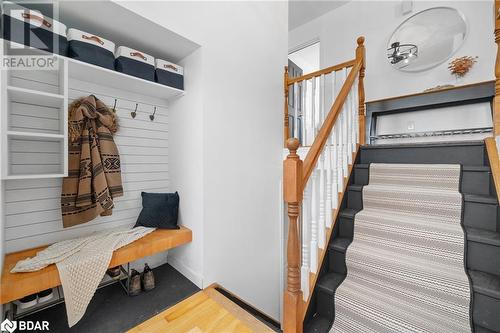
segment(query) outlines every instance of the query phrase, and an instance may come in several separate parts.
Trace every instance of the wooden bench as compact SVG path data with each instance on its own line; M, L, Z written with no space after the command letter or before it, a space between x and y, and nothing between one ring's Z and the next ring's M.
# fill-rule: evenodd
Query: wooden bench
M41 291L61 285L59 275L55 264L50 265L43 269L38 271L25 273L10 273L10 271L19 260L35 256L35 254L48 246L45 246L17 252L11 253L5 256L3 269L1 278L0 295L0 303L4 304ZM140 239L121 248L115 251L111 260L109 267L114 267L128 263L144 257L174 248L192 241L192 233L190 229L181 226L179 230L172 230L158 229Z

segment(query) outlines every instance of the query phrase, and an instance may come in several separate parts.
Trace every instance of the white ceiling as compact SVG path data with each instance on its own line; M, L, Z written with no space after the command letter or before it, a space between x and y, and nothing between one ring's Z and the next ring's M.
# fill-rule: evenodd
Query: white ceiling
M289 0L289 31L312 20L330 11L343 5L350 1L334 0L325 0L321 1L309 0Z

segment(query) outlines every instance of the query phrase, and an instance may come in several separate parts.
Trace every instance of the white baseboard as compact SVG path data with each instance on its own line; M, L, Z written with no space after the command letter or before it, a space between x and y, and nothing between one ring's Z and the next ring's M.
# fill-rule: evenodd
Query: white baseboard
M201 276L176 258L170 255L169 257L168 255L167 263L171 265L173 267L188 279L195 284L198 288L203 289L203 277Z

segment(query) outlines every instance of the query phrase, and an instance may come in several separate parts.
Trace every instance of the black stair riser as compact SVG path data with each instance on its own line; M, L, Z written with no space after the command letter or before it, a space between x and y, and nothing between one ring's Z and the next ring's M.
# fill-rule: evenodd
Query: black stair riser
M340 216L338 221L339 231L338 237L347 238L351 239L352 241L354 230L354 220L351 218Z
M324 291L320 289L318 289L317 300L317 310L320 315L325 317L328 318L333 318L334 316L334 295L331 294Z
M369 181L369 169L366 167L355 167L354 172L354 184L365 186L363 185L368 185Z
M500 275L500 246L496 246L489 244L468 241L467 246L467 265L469 269L483 272L496 275ZM497 313L500 318L500 306Z
M462 176L461 191L462 193L484 195L493 195L493 180L490 171L482 171L462 170Z
M499 207L498 205L482 203L477 202L465 201L464 204L464 214L463 219L465 227L470 227L487 230L494 231L500 230L500 220Z
M345 259L345 253L330 248L328 253L329 267L329 271L342 274L346 275L347 271Z
M473 312L474 324L486 329L490 330L494 332L500 332L500 300L478 293L474 293L474 307ZM481 332L489 332L484 330Z
M362 200L362 191L356 190L358 189L353 189L349 188L348 191L348 196L347 207L351 209L354 209L358 211L362 209L363 205Z
M437 164L458 164L474 166L483 166L487 158L484 145L480 144L474 145L465 145L452 145L446 146L442 145L426 146L419 146L379 147L365 147L361 148L360 157L360 163L364 164L375 163L401 163L428 164L432 163Z

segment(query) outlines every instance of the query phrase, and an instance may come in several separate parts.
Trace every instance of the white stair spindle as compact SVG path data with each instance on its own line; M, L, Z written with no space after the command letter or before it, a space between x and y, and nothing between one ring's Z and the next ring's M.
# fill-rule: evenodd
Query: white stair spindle
M349 157L348 156L349 152L348 139L349 135L348 131L349 131L348 127L347 116L347 110L344 110L344 133L343 131L344 137L344 147L343 151L344 155L343 160L344 164L343 165L343 174L345 178L348 174Z
M355 81L354 93L355 111L354 109L355 114L356 124L356 141L357 145L360 141L359 140L360 133L359 120L359 99L358 84L358 80Z
M349 149L351 153L351 163L352 161L352 152L354 151L355 139L355 123L353 111L354 109L353 96L353 92L352 87L351 89L348 96L349 102L349 112L351 121L350 132L349 131L350 139L350 144Z
M320 155L318 162L319 184L319 205L318 210L319 208L318 231L318 247L324 250L325 246L325 224L326 226L325 219L325 198L326 200L325 191L325 180L324 157L324 150Z
M319 248L323 249L325 248L326 232L327 221L326 218L326 198L327 200L326 192L327 188L326 187L327 178L326 173L326 144L322 152L321 152L318 165L320 170L320 187L319 185L320 195L319 197L320 201L320 214L318 230L318 244ZM318 101L320 120L318 127L318 132L323 125L326 117L326 113L324 100L325 90L325 76L321 75L318 79L319 86L318 97Z
M343 190L343 121L342 119L343 117L341 113L338 120L337 143L337 155L338 159L337 160L337 166L338 184L339 188L338 192L342 192Z
M310 106L310 102L309 91L308 86L310 86L310 84L309 80L305 80L307 81L304 81L303 90L303 97L304 111L306 115L306 133L307 137L306 142L307 145L312 145L312 143L314 139L314 129L313 131L314 125L314 120L312 111Z
M294 126L293 137L295 138L299 138L299 128L298 130L299 124L299 119L298 96L298 84L296 81L293 85L293 89L294 107Z
M356 96L356 81L353 86L352 97L352 104L351 102L352 107L353 123L354 123L353 130L353 144L352 151L355 152L356 150L356 146L358 142L359 128L357 112L358 108L357 109Z
M325 224L327 228L331 228L332 224L332 165L331 160L332 158L331 139L333 135L333 128L326 143L325 149L325 153L326 159L325 157L326 186L325 219Z
M303 292L303 296L304 300L307 300L309 296L309 283L310 261L309 254L310 240L311 218L311 205L311 197L310 199L311 191L311 185L309 181L305 186L304 191L302 207L302 255L301 278L301 289Z
M355 152L356 138L356 121L354 111L355 104L354 103L354 83L349 94L350 104L350 112L352 121L351 142L351 152Z
M301 107L302 119L301 117L302 123L302 143L301 141L302 146L306 146L308 141L307 140L307 127L308 119L307 115L306 102L305 93L306 89L307 81L302 81L301 85L300 94L300 99Z
M310 250L310 272L316 273L318 266L318 228L317 230L318 222L318 193L316 181L316 170L313 170L310 177L311 189L311 200L310 204L311 214L311 221L310 223L311 227Z
M325 120L328 113L328 110L326 109L325 96L325 76L324 74L320 76L319 81L320 85L319 98L319 103L321 114L321 120L320 127L322 126Z
M337 152L338 149L337 144L337 128L338 128L337 124L334 124L331 135L331 164L330 162L332 182L331 187L331 201L332 209L337 209L338 203L338 187L337 164L338 155ZM336 100L335 99L336 91L336 73L334 70L331 74L332 86L332 101Z
M332 156L331 160L332 172L332 208L337 210L338 206L338 177L337 173L338 153L337 141L338 133L338 126L334 125L332 132Z
M317 99L316 94L316 79L315 77L311 79L312 83L311 90L311 111L313 115L313 137L314 139L317 135L319 127L320 120L319 118L319 114L317 113L316 100ZM311 144L312 146L312 141Z
M345 107L342 112L343 118L343 158L342 156L343 164L343 176L346 177L348 173L348 166L349 162L348 155L348 144L347 140L348 136L347 117L347 113L345 109Z
M352 164L352 141L353 125L351 109L351 99L348 97L346 101L346 105L347 123L347 150L348 156L347 154L348 160L348 164Z
M351 91L349 91L349 93L345 101L344 106L344 110L346 114L346 145L347 161L347 165L352 164L352 134L353 130L352 125L351 101L350 95ZM347 69L344 69L346 74L346 78L347 76ZM347 171L346 174L347 176Z

